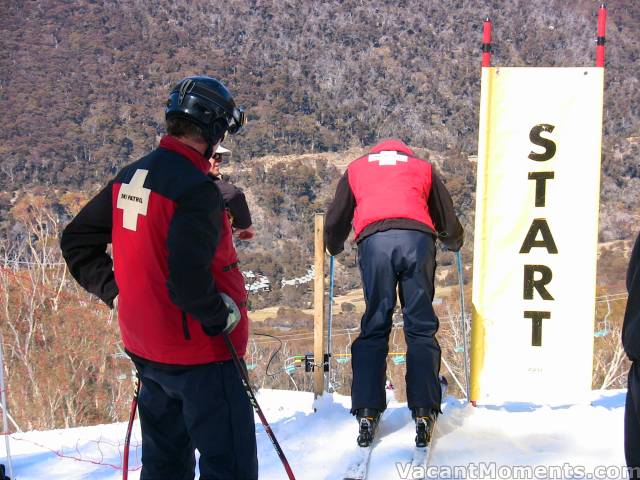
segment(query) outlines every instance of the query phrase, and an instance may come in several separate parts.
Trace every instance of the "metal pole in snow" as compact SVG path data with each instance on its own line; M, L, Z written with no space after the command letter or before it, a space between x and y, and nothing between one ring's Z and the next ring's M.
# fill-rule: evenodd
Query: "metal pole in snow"
M5 439L6 452L10 478L14 478L11 459L9 435L6 401L6 393L4 377L4 371L3 350L2 346L3 338L0 334L0 400L2 405L3 427L3 434Z
M232 357L234 363L246 393L251 404L255 411L258 415L270 440L277 454L281 461L289 479L290 480L296 480L293 472L287 459L260 406L250 385L250 381L234 346L226 332L222 332L222 336Z
M331 368L332 346L332 326L333 308L334 286L334 273L335 263L333 254L330 258L330 280L329 293L328 316L327 349L328 353L327 364L328 370L327 368L326 385L325 390L330 393L331 389Z
M470 401L470 393L469 360L467 333L467 328L465 314L464 291L464 272L462 266L461 251L456 251L456 259L459 281L460 303L464 351L464 367L466 387L466 392L467 400Z

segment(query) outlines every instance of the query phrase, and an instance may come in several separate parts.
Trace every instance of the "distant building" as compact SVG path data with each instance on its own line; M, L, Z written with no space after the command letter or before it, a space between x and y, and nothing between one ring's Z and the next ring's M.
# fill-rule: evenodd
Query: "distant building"
M249 279L253 280L249 283L245 283L245 289L250 293L256 293L260 292L271 291L271 286L270 281L265 275L257 274L252 271L243 271L242 273L245 279Z
M314 280L315 274L315 266L311 266L307 271L307 274L303 276L294 278L289 280L283 279L281 281L281 286L283 287L289 285L299 285L309 283Z
M266 291L271 291L271 284L269 279L264 275L251 271L241 271L245 280L245 289L250 293L254 293ZM281 279L281 287L303 285L312 282L315 277L315 266L311 266L303 276L290 279Z

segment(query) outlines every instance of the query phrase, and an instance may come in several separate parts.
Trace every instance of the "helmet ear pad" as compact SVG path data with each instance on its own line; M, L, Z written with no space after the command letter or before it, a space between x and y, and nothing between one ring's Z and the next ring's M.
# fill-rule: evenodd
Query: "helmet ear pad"
M208 127L208 137L207 148L204 154L205 158L210 158L213 153L213 147L217 144L222 141L228 129L228 123L224 118L220 117L210 123Z
M222 140L228 130L228 126L227 121L223 118L219 118L210 123L209 129L209 144L214 145Z

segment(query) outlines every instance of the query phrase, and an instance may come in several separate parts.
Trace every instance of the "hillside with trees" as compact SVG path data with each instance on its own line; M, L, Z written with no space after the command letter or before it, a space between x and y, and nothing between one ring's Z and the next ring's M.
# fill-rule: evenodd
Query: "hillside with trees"
M252 178L235 177L235 181L251 190L271 225L281 225L281 213L300 224L299 209L321 207L334 186L325 174L297 191L277 193L287 198L275 198L272 193L287 182L252 173L262 156L351 151L368 147L382 137L399 137L438 162L467 228L472 226L475 170L466 157L476 153L480 78L480 44L483 16L491 15L494 25L494 65L523 66L562 66L593 65L597 2L548 0L423 2L415 0L373 2L347 1L230 0L225 2L149 0L73 1L40 0L33 2L9 2L0 15L0 108L6 120L0 135L0 218L5 234L10 228L7 212L17 192L38 187L93 193L121 167L152 149L163 132L163 105L172 86L186 75L206 73L224 80L250 115L246 132L229 140L235 164ZM601 229L601 241L629 238L635 231L639 193L640 91L638 87L640 4L633 0L621 0L610 6L608 15ZM272 229L257 242L270 251L281 233ZM276 201L284 202L275 209L263 208Z
M593 66L598 1L514 0L391 1L209 0L38 0L3 3L0 13L0 108L4 120L0 135L0 327L8 359L11 411L20 402L19 424L32 427L75 425L119 419L127 412L130 366L120 355L115 316L77 288L61 263L57 240L62 228L81 205L123 166L154 148L164 131L163 105L172 86L185 76L203 73L221 78L248 112L248 128L225 143L234 153L222 170L247 193L257 233L254 241L237 243L243 269L270 279L270 289L250 295L251 309L280 306L276 316L255 327L262 332L300 334L309 330L309 319L301 312L311 301L309 284L283 287L282 280L305 276L312 261L313 213L327 209L343 166L382 137L400 137L438 167L447 185L467 233L462 257L470 264L473 248L475 165L467 160L477 149L482 20L489 14L494 22L494 66ZM629 242L640 225L640 90L638 86L640 1L619 0L609 5L600 225L601 254L599 266L597 324L612 333L596 340L594 386L621 386L625 360L617 341L624 303L607 295L622 292ZM275 344L253 338L251 355L259 365L254 375L268 385L307 388L303 373L266 377L265 364ZM350 243L337 261L337 295L360 287L355 248ZM335 321L344 330L335 345L345 351L359 316L347 302ZM438 257L443 273L439 289L457 283L449 254ZM275 364L310 347L310 341L286 342ZM441 308L442 318L454 318L455 293ZM460 370L454 343L443 346L454 369ZM347 388L349 380L347 364L338 383ZM454 327L443 321L444 336ZM402 366L392 367L400 379Z
M2 162L1 188L27 184L90 187L154 146L163 129L163 105L171 86L186 75L206 73L223 79L249 113L249 128L231 144L242 161L272 153L287 154L320 151L340 151L352 146L368 146L381 137L397 136L417 147L443 152L475 153L477 140L480 44L483 16L490 15L494 23L494 64L509 66L570 66L593 65L597 2L548 0L426 2L415 0L369 2L357 1L230 0L225 2L151 0L61 1L41 0L33 2L8 2L0 16L2 47L0 51L0 106L7 121L0 133ZM609 7L607 38L607 67L604 171L619 183L637 177L637 144L631 149L628 139L639 133L637 74L640 50L637 40L640 6L635 0L620 0Z

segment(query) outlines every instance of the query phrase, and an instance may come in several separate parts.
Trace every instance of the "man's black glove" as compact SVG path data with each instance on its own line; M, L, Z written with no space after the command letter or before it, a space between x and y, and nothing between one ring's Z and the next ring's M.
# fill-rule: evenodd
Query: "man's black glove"
M332 251L333 250L330 250L328 246L325 249L327 253L331 256L336 256L344 251L344 243L343 245L339 247Z
M217 336L224 332L230 334L240 321L241 315L239 310L236 304L231 297L224 293L219 293L227 309L226 318L209 325L201 325L205 333L210 336Z

